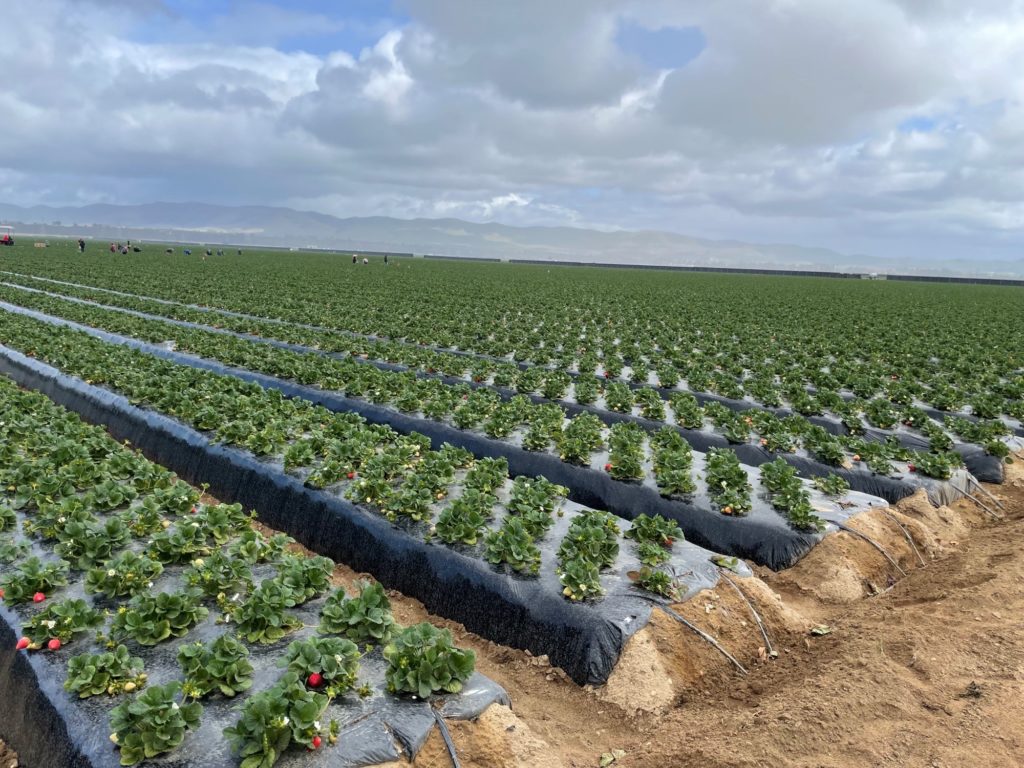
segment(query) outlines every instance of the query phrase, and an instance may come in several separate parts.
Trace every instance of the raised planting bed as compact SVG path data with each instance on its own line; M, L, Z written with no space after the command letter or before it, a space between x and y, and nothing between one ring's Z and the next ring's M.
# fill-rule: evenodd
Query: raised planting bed
M761 302L753 315L735 311L722 296L747 278L709 277L700 295L687 297L694 287L671 276L633 300L629 311L603 315L623 283L652 280L652 276L591 270L584 281L560 271L528 289L530 270L511 270L525 282L502 282L500 304L514 296L512 314L491 311L458 318L458 328L445 327L453 316L424 323L424 316L447 310L441 300L405 313L400 296L405 274L393 273L380 283L368 284L342 267L336 270L351 291L368 291L326 312L332 296L309 297L306 284L287 286L294 279L279 262L264 266L275 273L272 292L256 293L249 282L235 286L234 274L182 283L179 275L159 274L167 264L134 265L126 284L122 271L105 262L86 264L77 261L57 267L32 261L31 269L66 278L59 280L12 273L10 278L152 312L219 324L329 349L336 348L483 380L505 381L525 393L534 391L541 376L544 389L578 376L592 390L595 372L606 383L678 395L681 381L702 400L774 408L784 403L815 421L825 412L862 424L861 412L877 427L866 401L881 398L912 418L931 415L941 424L949 415L1005 424L1021 435L1024 387L1014 335L1015 292L1002 289L925 289L914 302L927 316L907 321L915 328L935 323L927 307L935 305L943 319L934 333L893 339L891 317L905 311L891 296L872 307L870 321L860 312L860 333L851 337L843 313L808 311L820 298L810 285L825 295L838 290L837 304L856 314L856 299L872 303L879 288L787 279L756 279L756 286L772 285L779 295ZM542 320L553 311L539 296L564 289L567 277L583 311L553 322ZM136 290L135 294L66 282L69 273L78 279ZM985 313L967 311L973 293L986 295ZM493 268L474 275L476 291L500 272ZM375 294L386 294L375 312L356 310ZM490 322L490 334L468 331L474 324ZM904 287L884 285L882 292L921 292ZM474 295L476 305L495 303L495 297ZM666 317L665 308L681 301L682 311ZM965 309L953 320L948 308L960 302ZM184 274L198 268L187 261L179 266ZM165 297L160 300L137 294L142 290ZM460 280L464 274L445 274L445 281ZM629 327L638 322L648 325L641 332ZM463 349L451 348L463 336ZM457 272L477 272L465 265ZM989 445L993 435L979 436ZM250 268L259 257L245 260Z
M46 290L56 287L51 283L21 276L0 293L13 303L55 313L108 330L146 336L146 328L111 321L110 309L190 328L212 330L295 352L315 353L369 364L390 372L413 371L418 378L436 379L465 388L494 390L500 396L488 405L493 410L501 400L508 401L518 395L538 404L555 402L570 415L587 412L596 414L607 424L630 419L650 430L676 423L695 449L735 444L741 449L767 445L775 452L782 450L779 440L813 454L819 476L856 453L858 441L892 444L891 459L902 449L913 452L956 452L975 477L987 482L1001 482L1007 446L1001 438L1019 428L994 419L982 422L971 416L931 413L911 401L896 407L877 399L865 405L852 402L854 395L848 393L834 402L840 415L800 415L791 408L763 406L751 399L738 400L703 392L690 393L680 386L669 387L614 381L523 365L524 372L506 375L490 366L467 369L460 357L456 365L437 355L410 354L405 345L379 341L368 343L325 329L290 325L141 297L131 297L62 284L62 290L81 295L69 297ZM333 378L360 375L350 367L333 370L327 365L320 374ZM193 335L187 340L177 339L182 346L203 355L202 342ZM68 305L70 301L108 310L107 315ZM589 394L585 396L577 381L590 380ZM31 291L46 293L50 299L26 296ZM879 461L871 469L881 473Z
M509 704L503 689L473 670L473 654L451 647L449 634L426 625L403 629L394 623L384 588L370 583L351 595L331 586L332 561L295 551L286 535L266 536L256 531L240 505L202 503L201 492L39 394L21 390L0 378L0 591L0 737L18 752L25 766L80 766L94 768L145 763L168 766L364 766L416 755L435 725L435 718L473 719L494 703ZM428 675L408 676L427 647L444 649Z
M539 480L516 502L517 488L497 462L478 462L452 448L437 453L410 439L394 437L395 442L372 446L356 460L353 481L337 482L322 490L308 486L310 474L285 472L279 461L222 445L160 413L135 407L124 397L89 384L7 348L0 348L0 370L18 383L40 391L125 440L190 481L207 484L217 496L255 509L261 521L294 537L309 548L372 574L387 586L421 600L430 611L458 621L487 638L547 656L579 683L603 683L611 672L628 637L645 625L650 615L652 594L667 592L675 599L683 599L715 583L720 575L711 553L681 539L674 542L666 561L648 566L664 576L649 575L654 591L643 588L641 556L653 563L634 541L625 537L631 526L609 515L569 504L559 510L559 490ZM132 354L136 376L149 364L163 366L148 381L194 405L233 391L247 413L258 412L275 398L253 385L160 361L109 345L110 355ZM380 503L425 481L445 462L466 462L442 482L442 499L425 507L423 520L410 519L408 505L402 515L389 514L381 506L349 502L344 496L366 497L375 461L391 460L399 451L413 466L388 487L374 491ZM497 499L483 525L455 526L454 545L444 543L446 525L441 522L460 499L479 498L480 482L488 482ZM498 565L491 565L489 534L503 531L513 518L532 521L549 530L534 537L535 556L523 558L496 545ZM343 422L349 436L335 446L353 445L371 433L379 443L379 432L305 403L277 399L307 425ZM577 534L593 535L597 527L608 538L590 557L574 552ZM113 374L118 365L100 350L87 350L98 366ZM519 561L536 562L536 574L512 570ZM477 544L465 544L464 530L476 530ZM745 565L731 563L745 574ZM586 532L576 524L587 521Z
M744 510L726 509L715 489L709 489L701 471L706 456L694 453L682 442L670 458L679 459L671 470L653 443L662 439L656 435L648 445L643 431L631 425L615 425L607 437L577 430L584 422L576 420L566 426L558 449L564 458L573 445L584 445L578 465L548 451L528 450L511 442L495 440L481 433L411 416L390 408L290 382L90 328L17 307L8 307L9 314L0 315L0 322L11 324L11 335L23 334L22 349L33 333L41 333L29 350L44 360L58 359L67 371L94 380L110 379L105 367L96 365L97 355L111 355L119 347L124 355L140 349L146 354L125 358L125 366L153 366L158 358L202 370L220 373L344 413L353 413L407 435L426 435L435 449L447 443L467 449L477 456L502 457L513 475L542 476L569 489L572 500L631 518L641 513L662 515L677 521L691 541L722 554L750 559L776 569L792 565L821 538L818 530L794 526L770 507L753 467L743 468L749 477L745 494L750 503ZM854 492L841 499L830 499L807 486L819 509L846 518L867 507L885 504L880 498ZM53 338L78 339L92 351L87 354L76 345L73 360L66 353L55 356ZM939 482L908 474L907 486ZM110 384L135 398L135 390L125 389L124 376ZM595 446L607 441L610 452L594 454ZM201 415L190 421L203 428ZM234 441L245 444L249 433ZM884 489L887 478L876 481ZM176 406L161 405L176 413ZM95 341L113 341L117 346ZM687 480L680 486L679 474ZM912 492L904 487L902 496ZM208 426L218 426L215 418Z

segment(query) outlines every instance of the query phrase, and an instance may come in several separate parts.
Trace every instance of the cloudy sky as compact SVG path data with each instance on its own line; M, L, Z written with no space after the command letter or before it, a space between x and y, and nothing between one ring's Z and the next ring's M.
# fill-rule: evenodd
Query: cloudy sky
M843 251L921 259L955 257L1020 258L1024 251L1024 1L972 0L520 0L502 3L466 0L2 0L0 62L0 200L17 204L178 201L277 204L341 215L452 216L476 221L668 230L704 237L827 246Z

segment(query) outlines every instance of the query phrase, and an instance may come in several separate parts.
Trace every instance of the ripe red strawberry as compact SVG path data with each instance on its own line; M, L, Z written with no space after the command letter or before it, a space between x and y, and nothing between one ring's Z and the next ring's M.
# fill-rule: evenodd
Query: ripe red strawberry
M609 462L604 465L604 469L606 472L610 472L612 468L612 466Z
M5 593L3 589L0 589L0 600L3 600L5 596Z
M350 481L356 477L356 473L353 471L347 473L347 477Z
M908 464L908 469L911 473L916 472L916 468L914 464Z
M604 376L606 379L611 378L611 372L606 370L604 373Z
M41 592L38 592L33 595L33 600L35 603L39 603L43 602L46 598L45 594Z
M323 679L321 674L315 672L310 674L308 678L308 682L309 686L315 688L320 687L323 683Z
M47 647L51 651L56 651L60 649L61 645L61 641L57 638L53 638L49 640Z
M30 642L29 638L25 637L21 637L18 641L16 645L16 650L24 650L29 646Z
M322 741L321 737L318 735L313 737L312 741L312 745L314 749L318 749L321 745Z
M193 514L197 514L198 512L198 508L195 506L194 505L191 509L191 513Z

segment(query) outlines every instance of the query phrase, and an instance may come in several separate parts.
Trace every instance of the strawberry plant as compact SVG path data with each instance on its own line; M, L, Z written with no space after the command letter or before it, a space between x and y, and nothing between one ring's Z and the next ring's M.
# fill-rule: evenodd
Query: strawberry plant
M384 657L388 664L386 675L388 690L394 693L408 693L427 700L434 692L458 693L475 669L475 653L470 650L462 650L453 646L450 630L436 628L425 622L406 629L396 635L384 649Z
M559 548L558 555L560 561L583 560L592 563L599 569L609 567L615 562L619 551L619 528L615 517L605 512L590 510L574 518Z
M568 494L568 489L553 483L542 477L530 478L521 475L514 480L507 508L511 514L520 517L527 533L535 539L543 537L554 523L553 515L559 508L562 501Z
M609 410L623 413L627 413L631 412L634 404L634 393L626 384L619 382L610 382L607 387L604 396L605 405Z
M42 647L44 643L55 638L63 645L71 641L76 635L99 627L104 621L104 613L91 608L83 599L68 599L50 605L30 618L25 626L25 634L30 640L29 648L35 650Z
M236 624L236 633L248 642L267 644L275 642L301 626L302 622L292 614L288 613L286 609L296 606L293 591L275 580L269 579L263 581L246 599L228 613L227 617Z
M229 594L245 591L252 587L252 577L248 563L242 559L235 559L220 549L206 557L193 560L190 567L184 571L183 578L187 586L197 590L206 597L216 597L220 594Z
M209 544L206 532L197 520L182 520L177 524L158 533L151 538L147 555L165 564L180 564L210 554L214 548Z
M254 668L248 660L249 650L233 636L225 634L206 644L199 642L183 645L178 649L177 660L184 674L183 694L189 699L201 699L215 692L230 699L252 687Z
M600 583L599 565L583 557L578 556L560 560L559 566L556 572L563 587L563 595L574 602L595 598L605 593Z
M121 553L98 567L90 569L85 575L85 591L91 594L100 593L111 599L135 595L152 588L153 582L164 571L161 563L146 556L129 550Z
M573 397L577 403L585 405L593 404L602 393L601 385L599 380L593 376L581 375L575 382L573 389Z
M331 699L344 695L355 687L359 670L360 652L355 643L348 639L333 637L314 637L304 640L291 642L278 666L286 667L307 682L307 686L325 694Z
M661 397L653 389L646 387L638 389L635 393L635 400L640 409L640 413L643 418L655 421L664 421L665 417L665 404Z
M112 478L95 485L87 495L95 509L105 511L112 510L125 505L137 497L138 493L133 486L116 482Z
M240 560L250 565L266 562L274 562L280 559L286 548L293 540L285 534L275 534L268 538L253 528L244 531L228 545L227 554L232 560Z
M692 451L688 443L675 431L667 427L658 431L650 440L653 453L653 464L655 480L662 495L670 497L693 493L697 488L692 476Z
M688 429L702 429L704 420L704 412L697 400L691 393L679 391L671 393L669 400L670 405L677 424Z
M488 533L485 539L484 558L494 565L507 564L513 571L538 574L541 562L541 554L522 518L511 516L506 518L499 530Z
M828 476L815 478L814 485L825 494L831 496L842 496L850 490L850 484L842 477L831 472Z
M60 540L54 548L55 554L69 561L75 568L82 570L88 569L109 559L115 551L123 547L130 538L130 532L121 519L117 517L110 517L102 521L93 521L85 522L71 521L66 524L59 535Z
M345 635L349 639L361 645L370 644L379 644L387 642L396 624L393 617L389 600L383 586L376 582L361 581L357 584L359 595L346 600L344 590L339 588L328 597L321 612L320 632Z
M780 458L761 466L761 482L770 492L771 505L784 513L791 524L801 530L816 531L824 529L824 522L813 513L809 493L797 476L795 469Z
M727 449L712 448L706 455L705 475L709 493L719 506L722 513L729 515L745 515L752 507L750 498L751 488L746 472L742 468L735 453Z
M670 551L663 546L647 541L639 541L636 548L638 558L642 564L651 567L655 567L663 564L670 559Z
M582 413L570 420L561 433L557 440L559 455L562 460L572 464L583 465L589 465L591 454L603 447L604 443L602 434L603 424L595 415L587 413Z
M609 472L614 479L627 481L641 479L644 473L643 466L644 457L643 446L645 438L645 433L640 427L633 423L626 422L613 425L609 439L610 451L610 465Z
M287 672L273 687L249 697L242 707L239 718L235 725L225 729L224 733L241 759L240 768L271 768L293 743L311 749L320 746L322 727L320 720L330 701L326 695L308 690L295 672Z
M29 548L28 542L23 540L16 540L12 538L4 536L0 536L0 564L10 564L24 557L28 554Z
M12 606L31 601L36 594L50 595L58 587L65 586L68 582L69 564L62 560L45 562L34 555L23 562L11 572L0 579L0 588L3 592L5 601Z
M23 525L23 529L26 534L34 536L44 541L55 541L61 538L65 529L69 524L84 523L97 523L98 519L82 499L76 498L70 498L57 503L44 502L35 514L26 519Z
M282 586L291 591L295 605L300 605L327 591L330 586L330 579L334 569L334 562L328 558L319 556L310 557L291 555L285 555L279 563L277 580Z
M640 514L633 521L629 529L625 531L624 536L640 543L651 543L670 550L676 541L683 539L683 532L675 522L659 515L649 516L645 514Z
M5 504L0 503L0 532L5 532L14 530L17 524L17 519L14 510Z
M508 477L508 464L507 459L503 458L483 458L476 461L472 466L465 479L464 486L468 491L472 490L485 494L490 494L503 486Z
M68 662L66 679L64 685L66 691L77 694L81 699L104 694L112 696L132 692L145 686L148 677L144 672L144 661L140 658L131 656L126 646L119 645L111 651L97 654L87 653L72 657Z
M204 532L216 545L221 546L234 536L241 532L249 529L254 513L245 513L240 504L218 504L203 506L192 519L192 523L198 523Z
M171 638L185 636L191 627L205 619L209 611L199 604L197 595L189 590L176 593L138 594L127 605L118 609L111 626L111 635L116 639L130 638L140 645L152 646Z
M942 479L949 479L955 470L962 465L962 458L956 452L930 453L914 452L912 459L914 470L927 476Z
M112 731L111 740L120 750L120 761L122 766L131 766L173 750L183 742L186 732L198 725L202 712L202 706L196 702L177 702L182 685L177 681L161 686L149 686L131 701L119 705L111 711L110 720Z
M460 543L469 546L474 546L491 518L493 506L498 501L494 495L471 488L467 488L462 496L455 500L442 511L435 528L436 535L444 542L450 544Z
M636 582L642 589L672 599L679 599L680 587L667 572L645 565L640 570L637 576Z
M152 493L145 501L152 501L164 512L171 515L184 515L189 513L199 501L201 495L200 491L181 481L176 480L165 487L154 489Z

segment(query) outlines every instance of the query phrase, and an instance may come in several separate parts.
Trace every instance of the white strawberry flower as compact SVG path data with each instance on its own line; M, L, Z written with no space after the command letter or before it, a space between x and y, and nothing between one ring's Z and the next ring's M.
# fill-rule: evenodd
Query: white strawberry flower
M114 577L118 574L117 573L115 569L108 569L107 574L110 577Z

